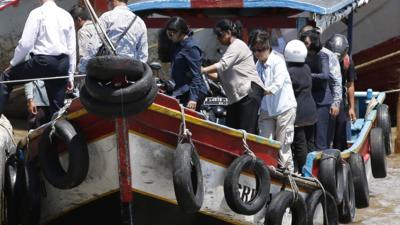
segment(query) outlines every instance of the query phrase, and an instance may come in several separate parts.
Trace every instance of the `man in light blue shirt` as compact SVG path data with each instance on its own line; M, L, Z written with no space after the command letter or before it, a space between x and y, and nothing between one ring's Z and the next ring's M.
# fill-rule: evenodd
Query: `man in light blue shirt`
M44 82L40 80L36 80L25 84L25 94L27 102L28 118L28 129L34 129L45 123L49 122L51 120L51 116L49 106L49 102Z
M118 55L127 56L143 62L147 62L148 58L148 53L147 30L146 26L144 22L141 18L137 17L136 19L128 31L115 47ZM128 26L133 19L134 19L135 15L127 6L127 0L113 0L109 1L109 5L113 9L107 12L106 12L99 18L100 24L105 31L112 42L115 45L119 37L124 31Z
M259 31L255 36L250 44L255 56L258 60L256 64L257 70L260 77L264 84L264 88L266 91L266 95L262 99L258 124L260 131L260 135L269 138L278 139L281 143L280 158L282 167L287 167L292 173L294 168L291 147L293 141L294 129L294 125L297 105L292 86L290 76L287 70L285 61L282 55L271 48L269 32L264 31Z

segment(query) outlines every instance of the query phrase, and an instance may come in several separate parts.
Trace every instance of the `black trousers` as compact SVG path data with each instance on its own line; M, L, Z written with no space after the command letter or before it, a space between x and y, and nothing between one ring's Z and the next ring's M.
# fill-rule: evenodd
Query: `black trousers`
M292 150L294 165L295 169L294 167L295 172L302 172L302 169L306 161L307 154L310 152L315 150L314 141L314 125L308 125L310 126L295 127L294 132L294 139L292 145Z
M248 133L258 134L257 128L258 114L258 110L259 110L264 91L261 87L256 84L252 82L250 91L247 96L246 96L237 102L227 106L227 110L226 125L233 128L246 130Z
M0 78L1 81L27 79L47 77L64 76L68 74L69 64L69 57L63 54L58 56L36 55L32 55L31 59L13 67L8 72L3 72ZM64 106L65 92L67 81L67 79L57 79L55 80L44 80L47 93L49 99L51 115L58 111L62 107ZM8 102L9 96L16 82L11 84L0 84L0 114L4 113L6 107Z
M29 112L28 115L28 129L35 129L51 120L51 116L49 107L47 106L37 106L37 114L35 115Z
M331 117L330 125L329 129L330 133L329 136L332 140L333 138L333 148L338 149L342 151L348 148L347 143L347 123L349 119L347 114L348 108L342 101L340 108L339 113L335 118Z

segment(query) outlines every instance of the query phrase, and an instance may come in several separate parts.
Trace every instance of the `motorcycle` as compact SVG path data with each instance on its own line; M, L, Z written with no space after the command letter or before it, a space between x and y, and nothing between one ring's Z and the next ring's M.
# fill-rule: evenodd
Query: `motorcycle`
M225 92L222 87L219 83L215 82L208 78L203 74L202 77L207 87L208 91L208 95L202 105L200 111L203 114L207 120L220 124L225 125L226 107L228 103ZM166 79L160 63L156 62L150 62L149 65L156 75L155 77L157 85L162 92L168 94L166 95L174 96L174 92L175 84L174 80Z

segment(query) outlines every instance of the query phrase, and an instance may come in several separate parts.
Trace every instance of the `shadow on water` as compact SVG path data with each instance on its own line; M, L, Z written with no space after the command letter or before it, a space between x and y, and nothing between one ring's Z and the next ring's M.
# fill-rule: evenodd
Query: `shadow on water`
M214 218L200 213L194 214L185 214L175 205L148 197L140 194L134 193L134 224L137 225L213 225L226 225L230 223L220 221ZM100 225L122 225L120 218L119 193L114 193L110 195L88 204L61 217L47 224L49 225Z

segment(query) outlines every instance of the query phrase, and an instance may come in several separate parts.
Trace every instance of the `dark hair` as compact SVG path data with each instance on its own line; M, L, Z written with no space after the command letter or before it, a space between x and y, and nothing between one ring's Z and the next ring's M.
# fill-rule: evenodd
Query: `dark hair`
M269 32L263 29L258 29L253 31L249 39L249 46L251 49L254 45L258 44L262 44L267 50L271 50L272 49L270 41L270 36L271 36Z
M173 47L174 45L172 41L168 38L166 33L166 29L164 28L165 29L160 29L158 33L158 57L160 61L164 63L169 62L171 62L172 56Z
M78 5L74 5L69 12L74 20L81 18L83 20L91 20L91 19L88 12L84 7Z
M234 24L231 20L227 19L224 19L217 22L214 28L214 32L217 36L221 35L221 32L231 31L232 35L236 37L237 38L242 39L242 25L240 21L236 21Z
M311 42L309 49L314 51L319 52L322 48L323 47L321 42L320 39L320 34L317 30L313 29L311 30L309 30L301 34L300 39L300 40L304 42L305 41L307 37L309 37Z
M117 0L117 1L126 3L127 5L128 0Z
M179 31L186 35L187 33L188 35L190 31L188 26L186 22L183 18L175 16L175 17L170 18L167 23L165 27L168 31L168 29Z

